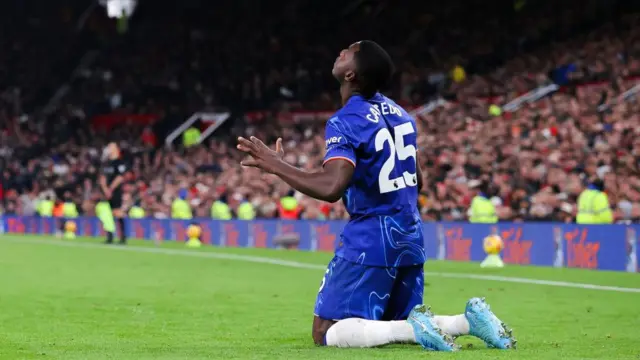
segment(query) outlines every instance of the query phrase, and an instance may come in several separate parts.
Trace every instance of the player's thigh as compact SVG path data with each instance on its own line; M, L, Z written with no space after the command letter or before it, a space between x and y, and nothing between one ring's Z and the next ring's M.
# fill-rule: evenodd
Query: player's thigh
M330 263L322 280L316 301L314 312L319 318L329 320L339 320L353 317L374 320L379 320L385 311L393 287L394 279L386 268L366 266L335 257Z
M403 267L395 269L397 271L394 286L390 296L389 303L382 318L384 320L402 320L407 319L410 312L415 306L423 303L424 285L424 269L422 265L417 266Z
M125 209L119 208L113 210L113 215L116 219L120 219L125 217L125 213L124 210Z
M114 192L109 200L109 202L112 212L114 216L115 217L119 218L124 216L124 212L122 208L123 204L122 199L122 193L118 191Z

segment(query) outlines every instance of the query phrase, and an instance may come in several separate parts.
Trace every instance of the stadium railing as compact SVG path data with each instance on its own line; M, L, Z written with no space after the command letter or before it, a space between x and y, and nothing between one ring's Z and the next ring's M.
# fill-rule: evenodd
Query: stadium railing
M203 130L204 130L201 134L198 144L200 143L209 136L225 122L230 118L231 114L230 112L196 112L188 118L177 128L169 134L165 140L166 146L170 146L178 137L199 120L206 125Z
M502 110L506 112L513 112L518 110L523 104L528 103L532 103L537 101L543 98L548 95L553 93L559 90L561 87L555 84L550 85L542 86L532 90L516 98L503 106L502 105Z
M630 101L637 95L640 90L640 83L639 83L628 90L624 92L617 97L613 99L612 103L606 103L599 105L597 109L599 112L603 112L611 108L612 105L615 105L621 102L625 102Z

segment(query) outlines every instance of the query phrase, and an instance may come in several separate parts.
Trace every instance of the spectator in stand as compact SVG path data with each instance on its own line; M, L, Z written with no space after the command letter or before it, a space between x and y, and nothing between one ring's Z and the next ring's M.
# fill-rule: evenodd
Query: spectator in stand
M222 4L200 4L205 7L229 7L222 11L189 10L188 4L141 5L124 37L115 37L115 25L97 10L88 19L85 36L99 35L103 46L93 64L84 64L72 75L68 93L46 111L39 111L34 88L59 87L65 79L50 78L44 68L47 50L62 62L78 64L51 46L47 37L29 39L28 31L3 33L0 38L12 50L0 55L14 58L0 74L0 201L6 212L29 213L32 199L69 192L82 213L92 215L100 197L97 183L100 149L113 140L131 155L131 177L124 186L128 206L138 202L150 217L170 217L171 202L184 187L195 216L210 217L212 205L227 194L230 202L236 197L252 203L259 218L278 217L280 197L291 189L272 177L237 167L239 155L228 143L239 135L253 135L271 142L278 136L284 137L288 163L313 168L322 160L321 114L300 116L298 110L336 109L337 101L329 95L334 84L321 67L336 47L366 33L392 45L393 57L402 59L392 92L407 105L421 105L436 97L442 100L432 111L418 112L420 160L425 171L425 187L421 201L424 220L465 221L474 179L494 184L497 192L491 199L501 220L530 221L574 221L577 197L589 178L602 178L617 221L640 221L640 108L633 76L640 74L640 28L633 2L529 2L515 15L512 8L478 1L453 1L439 6L415 2L396 8L388 2L361 2L340 16L349 17L356 26L317 30L324 25L306 22L308 15L327 11L337 0L318 6L303 6L292 0L275 7L243 1ZM168 133L195 111L216 111L222 108L233 110L233 118L202 144L188 148L157 148ZM512 111L489 112L489 104L503 105L535 87L551 84L555 80L568 85L560 91ZM347 215L340 204L322 204L296 194L301 218L342 219ZM73 37L69 21L55 20L51 3L41 11L31 13L52 27L51 36ZM376 26L375 18L397 19L397 33ZM92 127L90 120L106 114L102 119L119 119L109 128ZM130 119L155 119L153 127ZM23 19L9 10L5 16ZM158 15L172 21L157 22Z

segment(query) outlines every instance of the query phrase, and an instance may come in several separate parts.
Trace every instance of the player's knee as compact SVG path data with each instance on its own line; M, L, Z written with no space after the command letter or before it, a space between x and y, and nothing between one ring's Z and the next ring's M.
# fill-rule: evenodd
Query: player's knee
M312 329L312 336L314 343L318 346L322 346L326 345L325 341L325 337L328 330L334 323L334 321L322 319L316 316L314 319Z
M325 340L326 330L321 329L317 328L314 327L312 331L312 338L314 342L315 345L320 346L324 346L325 344Z

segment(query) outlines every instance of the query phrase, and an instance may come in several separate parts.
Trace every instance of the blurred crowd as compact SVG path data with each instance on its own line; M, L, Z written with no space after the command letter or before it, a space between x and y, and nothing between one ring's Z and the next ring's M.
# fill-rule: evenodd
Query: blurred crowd
M277 178L238 166L241 156L232 145L238 135L254 135L271 143L278 137L285 139L286 161L311 170L321 165L324 149L323 121L313 117L302 120L292 115L299 111L336 110L339 106L335 82L329 70L340 49L358 38L372 38L387 47L399 68L389 95L408 108L415 108L419 131L419 157L426 177L420 205L424 220L465 221L469 204L479 183L490 183L490 195L502 220L531 221L573 221L577 195L595 178L603 179L617 221L640 221L640 104L633 90L640 71L640 22L631 2L619 1L451 1L446 4L416 2L400 8L385 0L341 2L284 1L279 7L247 1L228 2L223 12L202 1L184 0L179 6L142 1L126 32L116 32L115 21L107 19L100 9L88 10L70 0L58 11L13 10L26 16L24 25L14 24L12 33L0 37L13 50L0 56L14 58L3 62L0 105L0 207L4 213L34 214L38 199L48 196L75 202L83 214L92 215L101 195L95 182L101 167L101 150L110 140L119 142L132 169L125 187L125 204L142 206L150 216L169 218L171 203L184 188L196 216L208 218L213 201L224 201L234 210L246 200L254 204L258 217L278 217L278 202L292 190ZM162 147L165 135L194 112L222 110L230 110L232 119L201 145ZM341 219L347 216L341 203L327 204L296 194L303 219ZM91 125L96 115L113 114L155 114L160 120L151 126L129 121L106 130ZM501 107L526 92L550 84L561 85L561 90L515 109ZM40 94L52 95L66 79L50 73L77 53L88 55L74 61L78 68L68 70L69 83L54 105ZM49 38L29 38L45 25L52 28ZM73 46L51 46L54 36L65 36ZM433 108L418 107L439 99Z

